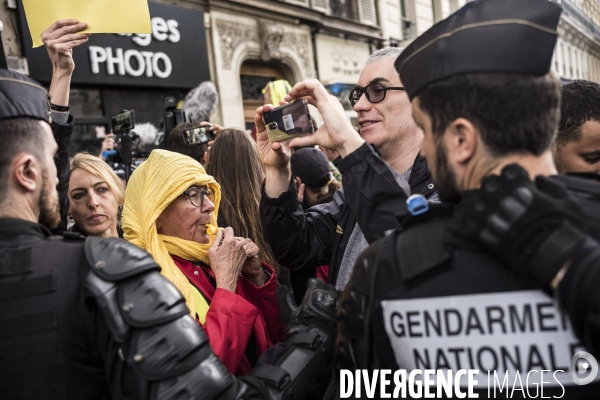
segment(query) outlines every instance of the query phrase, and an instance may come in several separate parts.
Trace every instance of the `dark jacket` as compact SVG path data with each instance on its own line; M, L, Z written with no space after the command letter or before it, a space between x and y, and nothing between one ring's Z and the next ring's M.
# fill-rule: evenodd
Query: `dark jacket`
M343 176L344 188L335 193L331 202L312 207L305 213L298 201L294 181L290 182L290 189L276 198L269 198L263 189L260 208L262 225L265 239L271 246L278 263L293 270L304 268L314 269L323 265L330 265L328 282L335 284L342 259L349 239L355 224L358 223L369 243L383 236L387 230L395 228L398 222L397 218L407 212L406 205L407 195L397 182L392 170L379 156L373 146L365 144L345 158L336 160L336 164ZM425 160L417 155L409 180L411 194L419 193L430 199L436 193L429 169Z
M3 218L0 222L0 320L3 331L0 340L0 390L4 395L13 394L17 398L88 399L110 399L109 389L104 373L104 364L94 353L91 334L93 320L86 318L84 295L81 283L88 267L83 241L69 242L51 236L50 232L41 225L22 220Z
M68 190L70 175L70 164L69 153L71 136L74 130L74 118L70 114L66 125L59 124L53 121L51 127L56 141L58 145L58 150L55 156L55 163L57 170L57 175L59 182L57 188L59 195L59 199L61 218L61 224L52 232L57 233L67 230L67 216L69 208Z
M600 384L577 386L571 380L571 359L576 351L585 350L597 354L599 333L597 288L600 281L600 247L596 241L595 265L586 276L579 272L574 261L563 280L567 280L571 273L579 275L579 281L588 284L571 290L571 298L577 300L577 307L571 307L570 324L562 318L553 298L539 289L537 285L515 274L465 233L469 214L477 198L474 191L466 194L456 207L437 205L423 215L405 220L399 229L371 245L358 259L351 279L341 299L338 313L337 366L343 369L407 369L407 374L413 369L463 369L496 370L502 378L506 369L520 371L523 377L530 370L563 370L560 380L565 387L564 399L596 399ZM545 396L563 397L553 378L544 388ZM584 218L597 221L600 215L597 205L595 210L582 207ZM562 296L561 301L562 309L569 309L563 300L570 296ZM479 383L485 385L485 372L479 376ZM584 197L572 192L574 199L580 200ZM481 390L480 397L485 397L486 390ZM575 338L574 331L585 346ZM564 182L566 177L555 177Z

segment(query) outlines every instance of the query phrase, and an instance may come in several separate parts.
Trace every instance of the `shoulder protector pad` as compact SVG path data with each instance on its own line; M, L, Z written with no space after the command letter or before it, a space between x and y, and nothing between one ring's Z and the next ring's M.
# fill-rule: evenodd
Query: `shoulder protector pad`
M209 357L212 353L206 333L191 316L185 315L164 325L143 329L135 330L132 338L130 356L130 363L140 375L149 380L157 380L169 378L182 374L191 369L203 360Z
M85 243L86 257L91 267L92 271L105 280L114 282L122 280L141 273L153 270L160 271L160 267L146 251L124 240L115 238L111 238L89 237Z
M177 288L158 272L151 272L122 282L119 286L118 293L119 303L121 307L123 317L125 321L134 327L146 327L158 325L175 319L189 313L185 300Z
M124 322L121 314L119 304L117 300L117 284L104 280L92 272L87 272L84 285L96 301L97 306L102 312L109 329L117 342L123 342L126 338L131 328Z
M243 389L245 385L240 385L240 381L236 380L213 353L193 369L182 375L169 379L159 381L153 385L150 398L154 400L175 398L180 399L210 400L217 399L229 399L240 398L236 396Z

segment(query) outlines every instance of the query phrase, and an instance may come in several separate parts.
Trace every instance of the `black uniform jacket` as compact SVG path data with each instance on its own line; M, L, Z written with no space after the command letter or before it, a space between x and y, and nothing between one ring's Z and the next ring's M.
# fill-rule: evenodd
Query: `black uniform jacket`
M88 268L83 241L69 242L50 236L50 231L38 224L16 219L0 218L0 389L9 398L13 398L84 399L110 399L110 393L104 373L104 365L94 353L94 340L89 333L95 330L87 316L81 282Z
M355 224L358 223L366 239L370 243L382 237L387 230L395 228L398 223L398 217L406 214L406 194L398 184L390 168L379 156L374 148L366 143L344 159L336 159L336 164L343 176L343 189L337 191L330 203L314 206L305 213L298 201L294 181L290 185L290 189L276 198L269 198L263 190L260 207L263 232L265 240L269 243L278 262L283 266L295 270L306 268L314 269L323 265L330 265L329 283L335 284L340 265L349 239ZM412 194L422 194L429 198L436 194L429 169L425 159L417 156L409 179L409 183Z
M434 205L428 213L405 220L397 230L371 245L358 259L351 279L340 301L337 347L338 354L337 363L339 369L408 369L440 369L497 369L502 382L505 367L517 365L525 386L526 373L531 370L565 370L569 380L571 375L571 358L576 351L586 350L555 306L554 299L538 288L536 284L516 275L464 233L467 214L473 209L469 203L474 199L472 193L464 193L463 200L456 206ZM562 381L567 399L597 398L600 388L598 384L579 386ZM544 395L561 397L562 389L550 374L546 374L552 382L544 388ZM600 203L595 212L590 208L584 209L587 218L600 219ZM480 383L487 384L487 374L480 375ZM522 391L516 391L513 398L520 398ZM487 398L487 389L479 397ZM512 389L513 377L509 381Z

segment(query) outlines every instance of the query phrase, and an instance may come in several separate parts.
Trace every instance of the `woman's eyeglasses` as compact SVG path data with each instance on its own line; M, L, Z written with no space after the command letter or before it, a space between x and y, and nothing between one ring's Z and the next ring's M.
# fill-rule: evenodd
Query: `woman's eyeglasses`
M208 188L191 187L186 190L183 194L187 196L193 206L202 208L204 199L206 196L214 205L214 192Z
M363 93L365 95L367 100L371 103L379 103L385 99L387 90L405 90L405 87L387 87L379 83L374 83L361 88L357 86L350 92L349 98L352 108L358 102Z

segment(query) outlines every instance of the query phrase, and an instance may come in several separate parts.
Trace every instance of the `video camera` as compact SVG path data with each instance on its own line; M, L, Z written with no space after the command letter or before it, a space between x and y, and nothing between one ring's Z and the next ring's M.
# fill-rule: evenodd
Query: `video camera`
M117 164L119 169L123 165L124 174L123 179L127 182L132 172L133 155L132 144L133 136L130 131L135 128L135 110L124 110L112 117L112 131L116 136L115 141L117 144L117 150L105 152L104 157L113 157L114 164ZM120 175L117 168L117 174Z
M164 147L168 149L168 137L170 133L175 127L181 123L187 122L184 110L178 109L178 105L182 98L180 91L172 91L165 94L162 99L165 106L164 118L161 125L164 127Z

